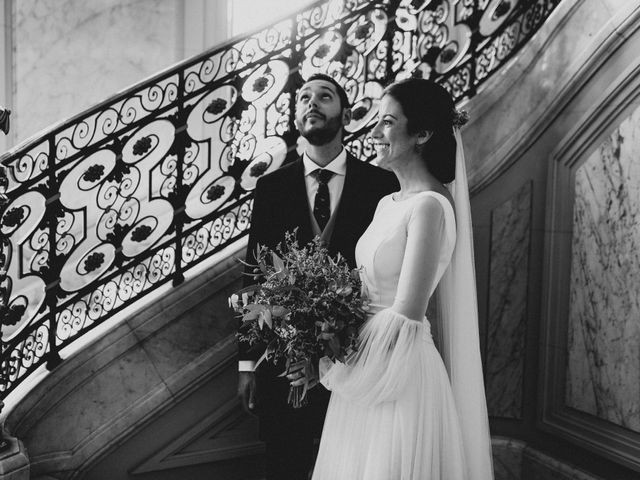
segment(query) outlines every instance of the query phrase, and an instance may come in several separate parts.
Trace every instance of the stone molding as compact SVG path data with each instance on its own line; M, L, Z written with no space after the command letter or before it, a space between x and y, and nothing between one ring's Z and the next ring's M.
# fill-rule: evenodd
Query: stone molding
M467 157L470 161L467 171L471 193L479 192L518 161L532 145L563 112L575 95L628 39L640 26L640 5L622 0L564 0L557 8L548 20L499 75L494 75L464 107L471 113L471 121L464 128L463 135ZM585 25L585 16L593 23ZM587 27L600 28L595 32Z
M227 402L220 408L208 415L198 424L190 428L132 471L134 475L189 466L199 463L207 463L241 457L264 454L264 445L257 440L253 441L240 440L230 444L220 441L216 441L216 437L222 433L227 435L231 432L241 430L247 418L240 407L237 401L234 399Z
M24 441L30 453L32 474L37 475L55 474L61 479L77 478L113 448L124 442L147 424L173 407L228 368L235 368L236 352L235 337L220 326L220 339L213 345L187 345L183 348L172 345L175 335L166 331L177 328L179 334L189 330L189 312L217 294L227 296L223 290L240 277L241 266L237 259L244 252L244 242L237 249L208 269L176 288L153 304L136 313L66 360L35 387L7 414L6 423L9 430ZM110 398L109 386L115 391L129 395L126 399ZM183 318L184 325L176 327L176 318ZM92 406L93 394L97 403ZM166 358L170 350L173 358ZM78 411L73 410L78 403Z
M4 440L8 442L8 448L0 453L0 480L29 480L30 476L30 468L28 456L22 442L16 438L3 434Z
M538 422L540 428L633 469L640 470L640 434L593 415L573 409L565 405L566 372L569 307L570 274L573 202L573 174L583 160L601 144L640 101L640 58L636 56L634 63L630 64L594 103L572 130L568 132L553 153L549 169L543 280L543 294L541 328L541 378L540 382L541 400ZM634 31L640 26L640 15L636 15Z

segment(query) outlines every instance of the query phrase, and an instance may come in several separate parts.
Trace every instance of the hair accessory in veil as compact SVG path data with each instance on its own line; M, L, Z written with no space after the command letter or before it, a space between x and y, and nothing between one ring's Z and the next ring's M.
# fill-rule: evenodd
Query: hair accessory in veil
M454 128L459 128L466 124L469 120L469 113L465 110L459 110L455 107L453 110L453 118L452 123Z

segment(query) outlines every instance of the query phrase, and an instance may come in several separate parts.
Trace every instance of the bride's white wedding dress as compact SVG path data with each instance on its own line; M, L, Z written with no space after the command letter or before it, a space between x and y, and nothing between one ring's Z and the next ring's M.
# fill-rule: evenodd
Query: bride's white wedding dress
M432 340L429 321L423 316L428 302L449 264L456 242L456 221L453 206L443 195L429 190L397 202L391 194L381 200L371 224L357 244L356 257L371 304L371 314L361 333L359 353L347 365L338 363L323 376L322 381L332 392L313 476L313 480L470 480L459 417L449 378L442 359Z

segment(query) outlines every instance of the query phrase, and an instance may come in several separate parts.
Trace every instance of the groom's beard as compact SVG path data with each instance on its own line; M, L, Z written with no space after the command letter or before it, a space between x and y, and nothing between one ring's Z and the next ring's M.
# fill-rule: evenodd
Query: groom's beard
M296 122L300 135L304 137L311 145L318 146L324 145L335 139L336 135L341 131L343 127L342 125L341 116L337 116L326 119L324 125L319 127L313 126L309 128L305 128L303 123Z

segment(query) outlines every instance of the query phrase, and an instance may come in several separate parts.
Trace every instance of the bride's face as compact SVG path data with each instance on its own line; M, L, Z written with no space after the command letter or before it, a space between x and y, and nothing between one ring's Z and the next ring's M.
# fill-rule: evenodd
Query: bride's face
M389 95L385 95L381 101L378 116L378 121L372 132L373 144L377 154L376 161L377 165L383 168L390 170L399 165L408 161L416 155L416 146L418 142L418 134L408 134L407 126L408 121L402 110L401 105Z

